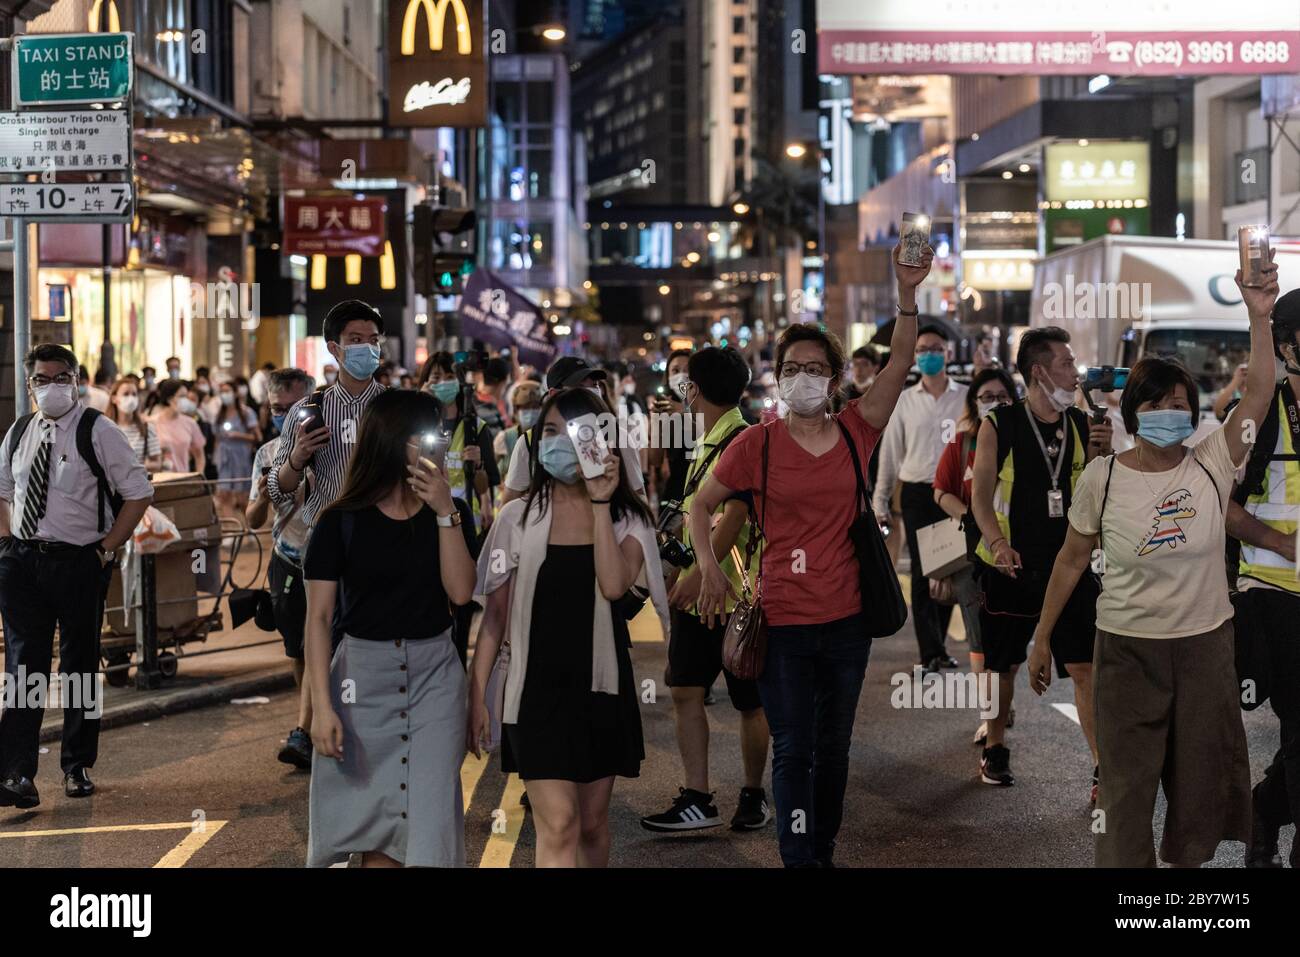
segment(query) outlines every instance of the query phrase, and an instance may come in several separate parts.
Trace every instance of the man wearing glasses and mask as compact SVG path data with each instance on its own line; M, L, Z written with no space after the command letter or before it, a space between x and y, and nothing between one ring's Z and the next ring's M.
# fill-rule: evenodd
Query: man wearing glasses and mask
M50 676L55 625L60 634L60 700L65 708L61 757L66 796L87 797L95 790L88 773L97 759L100 707L99 644L104 598L118 548L127 541L154 496L146 470L134 454L125 436L111 421L78 401L76 356L62 346L47 344L36 347L25 359L28 389L37 411L14 422L0 447L0 616L4 625L6 678L16 690L15 703L0 716L0 807L34 808L41 802L35 783L42 718L47 696L32 692Z

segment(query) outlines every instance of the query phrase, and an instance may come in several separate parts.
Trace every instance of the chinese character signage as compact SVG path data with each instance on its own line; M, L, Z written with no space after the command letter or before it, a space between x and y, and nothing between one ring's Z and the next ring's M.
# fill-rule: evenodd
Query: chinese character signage
M477 127L485 124L487 74L484 44L483 0L391 0L387 5L388 107L388 124L395 127Z
M12 62L14 99L13 106L70 105L108 102L127 99L131 91L133 71L132 34L126 33L89 33L85 34L31 34L14 36Z
M1046 147L1044 161L1044 198L1051 201L1092 200L1144 200L1148 198L1150 170L1147 142L1093 143L1087 146L1071 144L1055 144Z
M501 348L518 346L519 361L539 369L545 369L556 357L556 350L543 316L536 306L487 269L477 269L466 279L459 313L462 335Z
M0 173L128 170L132 163L129 120L125 109L112 110L74 110L54 112L0 112Z
M1293 2L1235 5L1219 0L1132 0L1102 5L1074 0L1001 0L995 8L968 0L937 0L921 5L912 0L817 0L819 72L830 74L1065 74L1127 76L1294 73L1300 71L1300 4Z
M365 256L383 255L386 236L385 212L386 204L383 198L356 199L350 196L285 197L283 254L342 256L353 254Z

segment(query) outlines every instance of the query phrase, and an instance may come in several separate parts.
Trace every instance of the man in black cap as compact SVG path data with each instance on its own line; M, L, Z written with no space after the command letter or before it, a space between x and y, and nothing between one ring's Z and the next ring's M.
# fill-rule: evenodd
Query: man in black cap
M1268 644L1268 671L1261 682L1268 690L1243 688L1243 695L1253 692L1256 702L1267 692L1280 722L1280 747L1262 781L1253 790L1253 837L1245 858L1247 867L1282 867L1277 841L1280 827L1300 821L1300 585L1295 576L1296 531L1300 518L1300 408L1300 290L1294 290L1277 300L1272 316L1273 346L1287 373L1277 387L1267 418L1260 424L1242 481L1236 486L1227 513L1227 531L1241 543L1237 587L1240 594L1234 625L1240 635L1246 631ZM1300 840L1293 839L1290 855L1291 867L1300 866Z
M609 404L609 398L601 387L608 374L581 356L563 356L555 361L547 370L544 383L547 392L544 400L557 391L566 388L586 388ZM502 493L502 504L525 495L531 483L532 456L529 450L531 443L517 441L510 461ZM644 496L644 482L636 450L625 444L620 447L631 488Z

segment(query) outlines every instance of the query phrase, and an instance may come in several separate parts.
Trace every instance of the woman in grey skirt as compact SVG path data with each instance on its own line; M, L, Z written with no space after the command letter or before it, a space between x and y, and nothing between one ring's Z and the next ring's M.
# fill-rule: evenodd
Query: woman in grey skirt
M459 772L464 757L465 673L451 639L453 606L470 602L476 575L446 478L421 451L437 429L441 415L437 401L424 393L389 391L377 397L364 413L344 489L316 522L304 561L308 606L305 652L307 673L316 707L310 734L315 747L310 794L308 866L329 866L360 852L363 866L463 866L464 860L463 811ZM337 600L343 638L330 660L331 631Z
M1232 615L1224 564L1225 516L1235 470L1247 456L1254 422L1262 422L1274 393L1274 361L1269 316L1278 292L1277 269L1266 262L1262 288L1239 286L1250 318L1251 346L1245 394L1223 425L1187 448L1200 409L1197 381L1179 361L1149 356L1134 364L1119 405L1126 429L1137 438L1134 449L1093 460L1078 480L1069 512L1070 530L1053 568L1028 665L1031 687L1041 695L1051 680L1049 637L1077 581L1090 564L1101 569L1102 591L1097 603L1094 657L1094 702L1099 764L1099 792L1094 821L1098 867L1155 867L1152 825L1158 788L1163 788L1168 803L1159 857L1172 866L1197 867L1213 858L1221 841L1249 841L1251 833L1250 770L1235 673Z

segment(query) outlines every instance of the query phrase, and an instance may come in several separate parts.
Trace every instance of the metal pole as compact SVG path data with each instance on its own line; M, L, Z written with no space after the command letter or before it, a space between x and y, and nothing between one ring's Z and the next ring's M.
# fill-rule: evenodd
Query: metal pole
M112 264L111 247L113 226L106 223L101 226L102 260L103 335L99 362L100 368L106 371L111 381L117 378L114 346L112 340L111 317L111 278Z
M26 373L24 361L31 346L30 301L28 258L28 234L27 221L22 218L13 218L12 225L14 232L13 245L14 307L14 343L15 419L31 412L28 391L26 387Z

